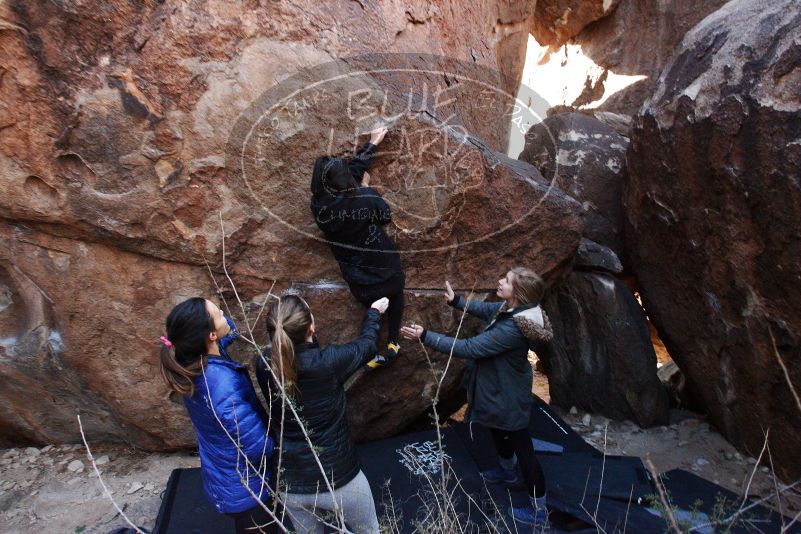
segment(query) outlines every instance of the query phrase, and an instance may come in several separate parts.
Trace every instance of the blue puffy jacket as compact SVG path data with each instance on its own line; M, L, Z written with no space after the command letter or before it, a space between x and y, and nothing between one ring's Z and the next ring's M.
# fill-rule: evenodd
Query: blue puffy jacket
M274 448L274 443L267 430L267 416L256 394L245 367L227 358L225 349L237 335L234 327L232 334L221 340L221 357L210 356L202 373L194 379L195 392L191 397L185 398L184 402L196 431L205 493L220 513L234 513L247 510L259 504L247 488L265 502L269 499L270 466Z

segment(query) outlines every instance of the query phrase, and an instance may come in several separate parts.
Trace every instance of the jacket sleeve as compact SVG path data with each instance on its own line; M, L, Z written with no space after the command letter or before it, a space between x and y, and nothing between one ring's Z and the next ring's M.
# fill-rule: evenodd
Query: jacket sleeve
M426 331L423 342L426 346L443 353L448 354L452 353L454 357L469 359L477 359L493 357L512 349L518 345L518 339L512 332L504 332L505 329L495 328L473 337L465 339L457 339L430 331Z
M482 319L488 321L494 316L503 305L503 302L483 302L475 300L466 300L462 295L456 295L453 301L448 305L460 310L466 310L470 314Z
M374 356L376 350L381 314L376 310L370 307L363 321L360 336L352 342L341 345L331 345L325 348L330 354L334 370L342 384L357 370L364 365Z
M376 145L368 142L361 147L353 158L349 161L349 168L352 175L357 182L361 185L364 173L372 162L375 156Z

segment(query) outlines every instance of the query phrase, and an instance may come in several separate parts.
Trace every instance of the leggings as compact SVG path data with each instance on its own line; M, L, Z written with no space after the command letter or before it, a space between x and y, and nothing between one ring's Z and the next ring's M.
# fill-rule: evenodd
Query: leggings
M545 496L545 478L540 464L536 457L530 435L526 428L514 431L509 431L493 428L489 428L499 454L503 459L511 459L516 452L529 496L540 497Z
M345 485L335 489L333 493L343 514L348 531L357 534L379 534L379 526L373 498L369 483L363 472L359 471L358 475ZM298 534L324 534L324 524L318 517L325 518L325 511L334 511L334 503L331 493L326 490L321 490L317 493L310 494L288 493L283 494L286 510ZM336 524L336 519L326 519L328 523Z
M388 321L388 342L398 342L404 307L404 299L403 292L405 285L405 276L403 272L399 272L386 281L370 285L362 285L352 284L349 286L352 293L357 300L365 306L369 306L378 299L385 297L389 297L389 305L386 313Z
M280 531L274 521L261 505L256 506L242 512L225 514L234 520L236 534L255 534L259 533L270 534L275 534ZM272 507L272 499L268 502L265 502L265 506ZM280 510L277 515L280 519Z

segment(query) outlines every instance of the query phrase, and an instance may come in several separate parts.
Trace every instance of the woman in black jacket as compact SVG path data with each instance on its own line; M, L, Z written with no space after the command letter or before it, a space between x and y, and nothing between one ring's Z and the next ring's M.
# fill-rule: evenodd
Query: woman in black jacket
M330 156L319 157L315 162L311 185L311 210L317 224L324 234L339 265L343 277L355 298L365 306L382 297L389 298L388 319L388 348L386 356L377 355L367 364L370 369L390 364L399 352L399 335L404 305L403 294L405 279L397 249L383 227L391 221L391 208L377 191L369 187L369 175L366 171L374 157L376 147L383 139L386 133L386 127L371 132L371 138L351 160Z
M387 309L389 299L383 298L373 303L364 318L360 336L352 343L320 347L316 341L314 319L307 303L299 295L286 295L272 305L267 318L267 328L272 340L271 346L256 363L256 376L265 398L270 404L272 431L279 446L278 489L296 531L323 534L323 524L319 518L320 511L340 511L351 531L357 534L378 534L379 528L370 486L360 467L347 419L344 384L348 377L368 361L375 351L381 314ZM296 408L303 427L290 410L287 401Z
M401 330L406 339L418 339L427 346L454 357L468 359L467 389L468 407L466 420L489 428L499 454L500 468L481 472L487 481L512 483L518 479L516 465L518 461L531 499L530 506L511 508L515 520L540 527L547 525L547 520L544 473L535 455L528 428L533 399L531 392L533 373L527 352L531 349L541 354L553 336L548 317L538 304L544 291L543 281L536 273L527 268L515 267L499 280L496 294L504 300L500 302L465 301L464 297L456 296L447 281L445 295L448 304L489 322L484 332L471 338L459 340L426 329L418 325L410 325Z

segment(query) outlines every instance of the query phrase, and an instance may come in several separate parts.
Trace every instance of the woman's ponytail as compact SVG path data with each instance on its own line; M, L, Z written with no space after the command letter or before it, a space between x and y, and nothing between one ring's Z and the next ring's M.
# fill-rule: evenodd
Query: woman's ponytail
M162 346L160 353L161 373L169 388L174 392L184 396L192 396L194 392L194 387L193 378L199 374L199 366L195 369L191 369L183 366L177 361L171 348L167 346Z
M163 345L160 352L160 369L163 377L171 391L184 396L192 396L194 392L194 377L200 374L202 368L205 363L208 334L214 330L214 323L206 307L206 299L199 297L186 300L174 307L165 321L166 325L167 337L162 339Z
M274 374L285 390L291 396L296 396L298 392L297 376L298 372L295 349L295 345L305 341L308 330L312 323L311 313L306 303L298 295L288 295L281 298L272 305L267 317L267 328L272 341L271 366Z

